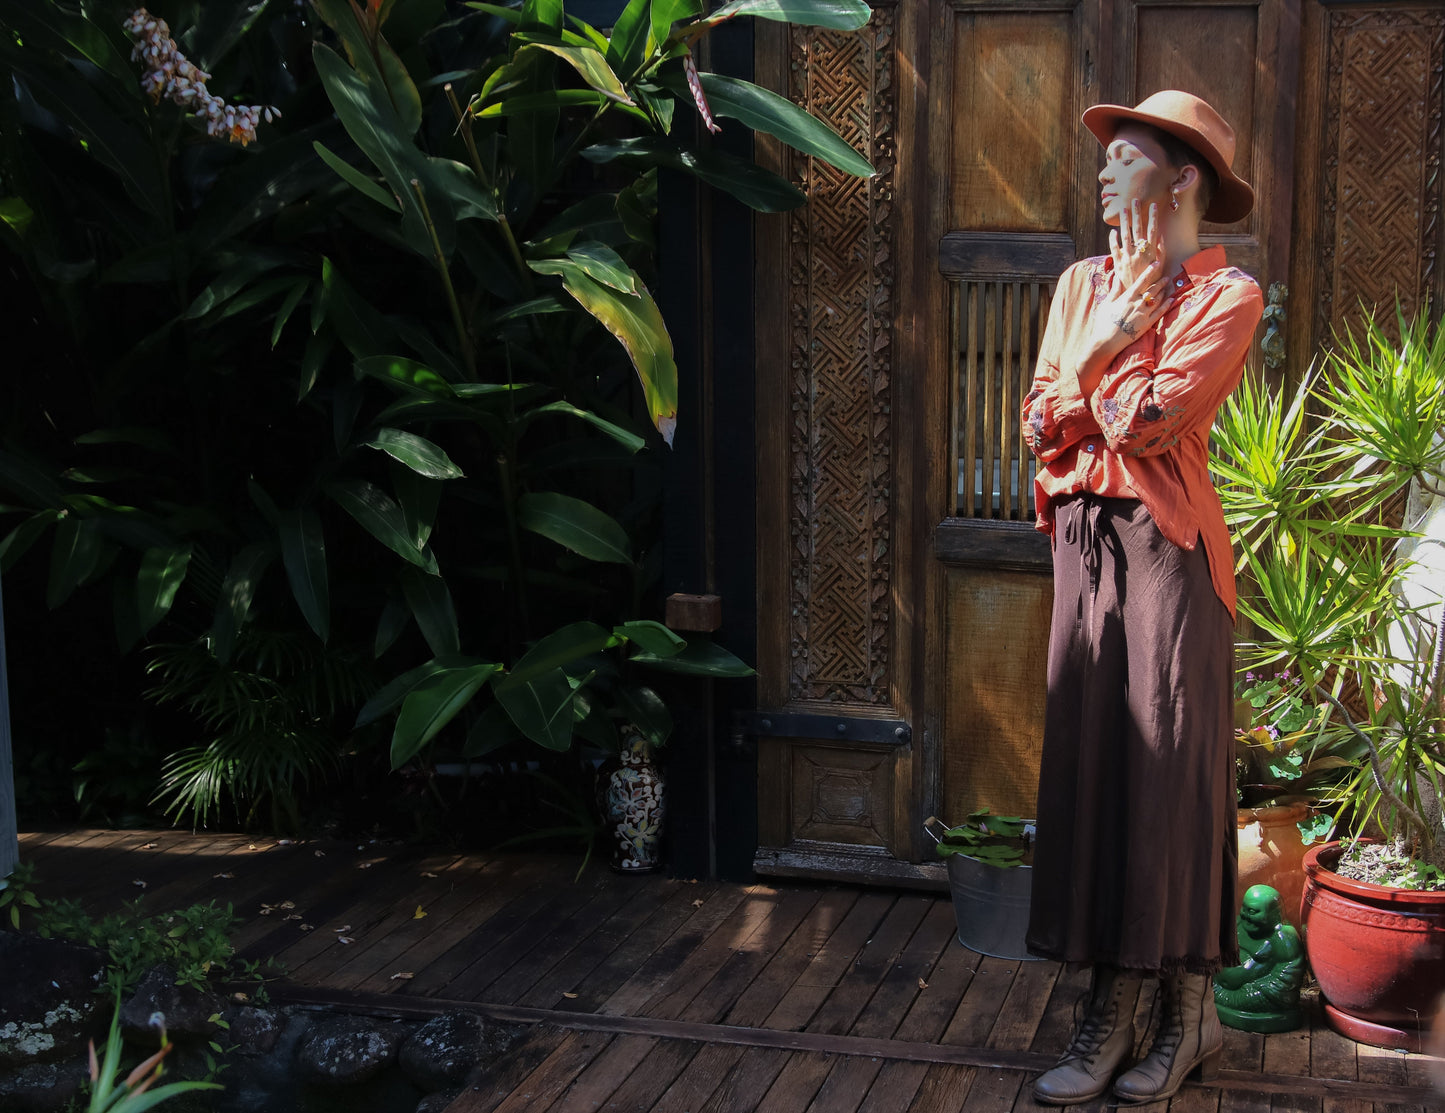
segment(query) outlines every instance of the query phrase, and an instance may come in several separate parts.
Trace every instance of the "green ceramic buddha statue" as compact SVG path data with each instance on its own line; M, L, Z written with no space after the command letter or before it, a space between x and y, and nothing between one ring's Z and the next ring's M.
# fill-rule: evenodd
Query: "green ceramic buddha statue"
M1268 885L1254 885L1245 892L1237 920L1237 937L1243 964L1220 971L1214 979L1214 994L1220 1020L1232 1028L1261 1033L1289 1031L1301 1026L1302 1017L1299 1000L1305 969L1305 952L1296 930L1281 918L1279 893Z

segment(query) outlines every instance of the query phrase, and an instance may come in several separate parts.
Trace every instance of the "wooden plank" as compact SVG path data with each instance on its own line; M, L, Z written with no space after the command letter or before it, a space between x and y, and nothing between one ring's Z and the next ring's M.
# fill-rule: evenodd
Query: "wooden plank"
M857 1113L907 1113L930 1069L926 1063L891 1061L885 1063L858 1109Z
M987 1047L1024 1050L1031 1047L1046 1008L1059 971L1057 963L1024 962L1019 964L1019 969L999 1010L998 1018L990 1032L987 1041Z
M964 947L953 939L933 967L924 977L925 984L893 1034L893 1038L901 1040L941 1041L944 1034L975 975L983 956Z
M750 1049L728 1073L723 1082L697 1113L754 1113L772 1082L782 1070L789 1057L788 1053L775 1050Z
M952 565L979 565L1026 571L1044 571L1051 568L1052 560L1049 538L1035 530L1031 523L1014 523L964 518L948 518L938 524L934 540L934 554L939 560Z
M960 946L955 942L956 922L950 900L936 899L931 904L919 926L885 974L881 983L849 1030L849 1034L862 1037L886 1038L893 1035L916 1001L926 990L929 976L948 948Z
M1008 1104L977 1104L970 1100L979 1080L974 1068L936 1065L929 1068L907 1110L911 1113L997 1113L998 1109L1008 1109ZM1017 1088L1019 1080L1014 1076L1013 1086ZM1001 1100L1003 1096L1001 1090L997 1097Z
M1058 276L1079 257L1072 235L1050 234L963 232L952 231L943 235L939 245L939 269L945 277L1015 281Z
M1265 1039L1264 1070L1270 1073L1305 1076L1310 1074L1311 1041L1308 1029L1289 1032L1267 1034ZM1321 1098L1302 1095L1280 1095L1273 1098L1271 1105L1272 1113L1322 1113Z
M807 1026L810 1031L848 1033L911 939L929 909L938 903L937 898L901 894L877 928L864 942L853 962Z
M752 1026L765 1023L769 1015L804 972L856 903L860 895L857 889L826 890L803 921L763 968L750 986L742 993L725 1018L727 1024Z
M663 1040L658 1043L638 1064L601 1108L619 1113L636 1113L649 1109L658 1102L684 1071L703 1045L693 1041Z
M863 894L821 948L815 952L808 966L765 1021L766 1026L787 1030L802 1030L837 986L854 962L857 954L871 937L897 898L891 893L868 892Z
M794 1054L780 1071L757 1108L757 1113L796 1113L810 1104L833 1068L840 1060L837 1055L810 1053Z
M557 890L570 881L576 866L559 858L538 858L524 862L508 882L486 892L480 901L465 912L458 927L472 926L462 934L448 934L446 949L432 959L410 984L407 993L454 995L453 984L459 976L531 917L557 897Z
M667 976L649 997L639 1002L638 1007L626 1011L653 1017L672 1018L679 1016L704 984L718 972L732 955L736 946L750 938L786 899L786 891L759 886L754 888L726 920L719 923L667 972Z
M571 1034L563 1028L542 1026L531 1032L525 1040L491 1064L482 1077L475 1082L447 1106L445 1113L492 1113L504 1101L544 1062L552 1055Z
M514 997L515 1003L540 1007L562 1007L568 999L562 995L577 992L580 985L624 944L641 925L646 923L671 899L681 893L695 897L699 888L684 882L654 877L631 892L628 900L618 908L593 932L564 955L524 993ZM493 988L501 993L501 985Z
M688 1113L701 1107L724 1083L729 1073L746 1052L742 1047L708 1044L701 1047L683 1071L647 1113Z
M572 1083L608 1046L611 1038L599 1033L569 1033L553 1051L496 1106L495 1113L544 1113Z
M851 1056L842 1058L836 1063L804 1113L854 1113L885 1066L885 1061L877 1057L862 1057Z
M703 908L711 907L715 910L729 898L719 895L720 887L714 883L705 883L696 887L686 886L674 893L659 911L630 933L626 940L576 987L577 997L561 1003L560 1008L582 1012L600 1011L607 1000L654 958L658 950L678 933ZM735 895L741 891L732 885L728 890Z
M1056 1056L1061 1055L1074 1034L1076 1016L1082 1016L1087 994L1091 987L1091 972L1089 967L1077 966L1061 968L1050 991L1048 1002L1031 1044L1033 1050Z
M960 300L965 315L957 330L957 342L965 348L965 374L963 388L959 393L957 405L958 420L964 429L964 446L960 464L966 492L962 505L963 516L971 518L981 515L981 502L976 487L976 469L980 448L978 440L977 407L979 375L979 283L970 281L964 284L967 301Z
M507 943L474 967L457 978L450 992L460 996L510 1003L529 990L561 960L628 901L633 894L630 887L613 884L611 878L593 875L590 894L578 886L565 902L548 908L530 923L522 925Z
M709 961L699 952L701 963L697 984L690 988L681 988L665 1001L647 1006L647 1014L653 1016L674 1015L685 1020L711 1022L725 1017L760 974L796 934L822 896L821 891L811 888L796 892L785 892L773 911L751 935L742 939L724 940L715 936L719 946L730 945L731 951L715 974L703 984L702 975ZM690 999L679 1007L676 1001L690 994ZM695 961L690 959L684 968L692 970Z
M633 1036L617 1036L609 1045L572 1084L553 1106L552 1113L595 1113L626 1080L639 1063L658 1042L656 1038Z
M516 864L507 858L460 857L441 871L419 871L414 903L408 898L397 902L389 919L371 934L371 941L327 978L328 986L385 992L400 988L392 975L401 972L416 973L426 967L429 957L443 953L452 939L467 932L476 922L468 912L485 893L507 885ZM436 878L425 878L424 872L437 872ZM417 918L417 905L426 915Z
M1219 1113L1223 1091L1219 1090L1185 1085L1167 1105L1168 1113Z

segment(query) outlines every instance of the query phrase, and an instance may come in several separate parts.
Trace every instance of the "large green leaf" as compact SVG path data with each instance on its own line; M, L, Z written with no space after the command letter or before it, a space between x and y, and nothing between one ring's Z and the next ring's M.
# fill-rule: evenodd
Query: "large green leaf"
M539 273L561 275L566 290L621 343L630 356L642 386L650 417L666 443L671 445L676 425L677 399L677 371L671 340L660 312L651 296L639 280L637 293L629 295L596 281L571 259L530 260L529 266Z
M103 536L96 520L68 515L57 520L52 546L50 569L47 590L47 605L53 610L66 601L77 586L89 579L100 563L104 546Z
M0 25L13 30L26 50L38 55L44 48L63 54L72 51L126 87L134 87L138 81L137 72L111 38L95 23L78 15L72 14L51 0L7 0L0 14Z
M516 687L544 673L560 668L566 671L567 666L605 649L611 641L611 636L606 629L591 621L582 621L559 629L537 641L517 662L505 677L495 682L495 687L500 690Z
M433 575L438 571L436 560L430 550L416 545L401 507L390 496L364 479L329 482L325 487L327 494L377 540L416 566Z
M7 573L14 565L34 544L52 524L59 520L60 512L52 509L45 509L32 514L9 532L0 543L0 573Z
M862 0L732 0L708 15L705 22L710 25L739 16L751 16L756 18L843 30L856 30L866 25L871 16L871 8Z
M381 355L356 360L355 367L358 373L376 378L407 390L443 398L455 398L455 392L446 379L435 370L416 360L398 356Z
M394 195L330 150L319 141L314 141L313 148L319 157L345 181L364 195L394 213L401 213L401 207Z
M520 60L530 52L539 51L547 52L564 61L576 71L586 84L608 98L628 106L634 103L617 75L608 64L604 55L591 46L574 46L533 41L528 43L517 52L516 59Z
M876 174L871 164L828 125L786 98L748 81L712 73L701 73L700 78L714 116L736 119L753 130L771 135L804 153L818 157L847 173L866 178ZM669 73L656 80L684 100L691 97L683 73Z
M394 678L371 696L359 711L355 726L360 728L378 720L398 706L410 692L427 679L448 671L462 670L486 663L477 658L465 657L436 658L407 671Z
M614 635L630 640L640 651L662 658L672 657L686 649L688 641L663 624L654 620L633 620L614 627Z
M449 256L455 235L450 206L441 189L431 188L431 171L424 156L411 142L400 118L383 90L373 90L347 63L322 43L313 46L314 60L327 95L351 138L381 172L403 212L402 235L410 247L422 257L433 258L431 236L411 182L416 179L425 189L428 206L443 253Z
M625 79L637 70L648 53L652 0L629 0L623 11L616 19L611 30L606 58L610 66Z
M359 10L347 0L313 0L314 5L323 18L337 33L346 51L348 60L364 82L393 109L406 137L412 137L421 125L422 105L420 95L408 72L386 39L378 34L373 39L361 23Z
M498 668L496 664L480 663L461 668L444 670L424 679L406 695L394 729L390 753L392 769L396 769L410 760L448 724Z
M193 545L187 545L150 549L143 555L137 580L136 603L140 634L146 634L170 611L178 591L185 578L193 551Z
M566 250L566 256L591 278L598 282L627 294L634 294L644 288L639 277L616 251L607 245L594 240L578 242Z
M652 653L644 652L633 655L629 660L638 664L644 664L662 671L691 675L724 678L746 677L754 674L754 670L735 655L707 639L691 639L684 650L671 656L663 657Z
M218 595L213 630L213 651L217 659L223 663L229 660L234 647L237 632L245 623L262 575L276 556L275 546L267 543L255 543L246 547L232 560Z
M329 582L324 535L319 515L311 506L302 506L293 511L280 513L279 532L283 562L294 597L308 624L324 643L329 639Z
M673 24L680 20L690 18L700 13L703 8L702 0L652 0L651 9L651 27L652 39L655 44L662 44L667 40Z
M558 401L528 411L518 419L518 425L524 427L529 424L537 417L549 415L563 415L575 418L590 424L624 447L630 452L635 453L646 445L644 438L605 419L591 411L584 410L568 402Z
M504 687L499 683L494 686L495 696L513 722L526 737L551 750L564 751L571 745L572 736L574 689L564 671L558 668L511 687Z
M451 594L445 581L439 576L428 575L413 565L402 569L401 580L406 600L415 619L434 656L442 657L459 653L459 636L457 618Z
M596 507L580 499L554 492L536 492L523 495L518 502L518 523L522 528L548 538L588 559L603 562L631 564L630 541L625 530L611 517Z
M474 112L476 119L491 119L546 114L556 115L559 109L571 107L600 107L608 99L593 89L565 89L517 93L508 95Z
M370 438L362 442L362 446L374 448L387 454L419 474L433 479L444 480L462 478L464 474L442 449L430 440L404 430L393 428L381 428Z
M689 150L672 140L656 136L643 136L634 138L597 143L583 149L581 156L595 162L622 161L629 164L664 167L691 174L715 187L723 190L758 212L789 211L802 205L806 199L802 192L785 179L749 161L722 152Z

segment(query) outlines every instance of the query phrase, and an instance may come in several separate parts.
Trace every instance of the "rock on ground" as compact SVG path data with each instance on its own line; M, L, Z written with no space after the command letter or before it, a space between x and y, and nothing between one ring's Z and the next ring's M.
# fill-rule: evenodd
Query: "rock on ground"
M97 1024L96 1010L103 1000L96 992L104 977L105 957L96 949L60 940L49 940L22 933L0 932L0 971L7 972L0 979L0 1065L20 1066L37 1061L83 1054Z
M319 1023L303 1036L297 1048L296 1065L303 1075L315 1081L333 1084L347 1084L365 1081L379 1073L395 1059L399 1035L366 1019L342 1016L330 1018Z
M515 1041L517 1029L488 1020L473 1012L455 1011L433 1018L414 1031L402 1045L399 1054L399 1064L408 1077L424 1090L436 1090L462 1086L479 1063L489 1062L509 1048Z
M72 1101L79 1097L89 1078L87 1060L75 1060L31 1063L9 1072L0 1073L0 1108L10 1113L51 1113L67 1109Z
M148 1044L158 1046L159 1032L152 1024L152 1018L159 1014L170 1038L177 1041L210 1038L218 1028L211 1018L223 1010L225 1002L219 994L176 984L174 969L165 964L159 964L147 973L121 1009L121 1028L126 1040L143 1046Z

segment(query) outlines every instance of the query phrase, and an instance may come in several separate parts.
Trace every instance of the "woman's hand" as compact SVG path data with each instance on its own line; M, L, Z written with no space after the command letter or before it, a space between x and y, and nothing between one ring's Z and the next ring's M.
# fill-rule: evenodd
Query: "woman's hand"
M1147 226L1142 221L1139 201L1135 200L1130 210L1121 215L1119 229L1110 233L1110 250L1114 266L1106 296L1093 312L1089 353L1076 370L1081 390L1087 397L1096 388L1106 368L1118 354L1154 326L1171 304L1172 294L1168 286L1162 238L1158 226L1158 205L1151 202Z

